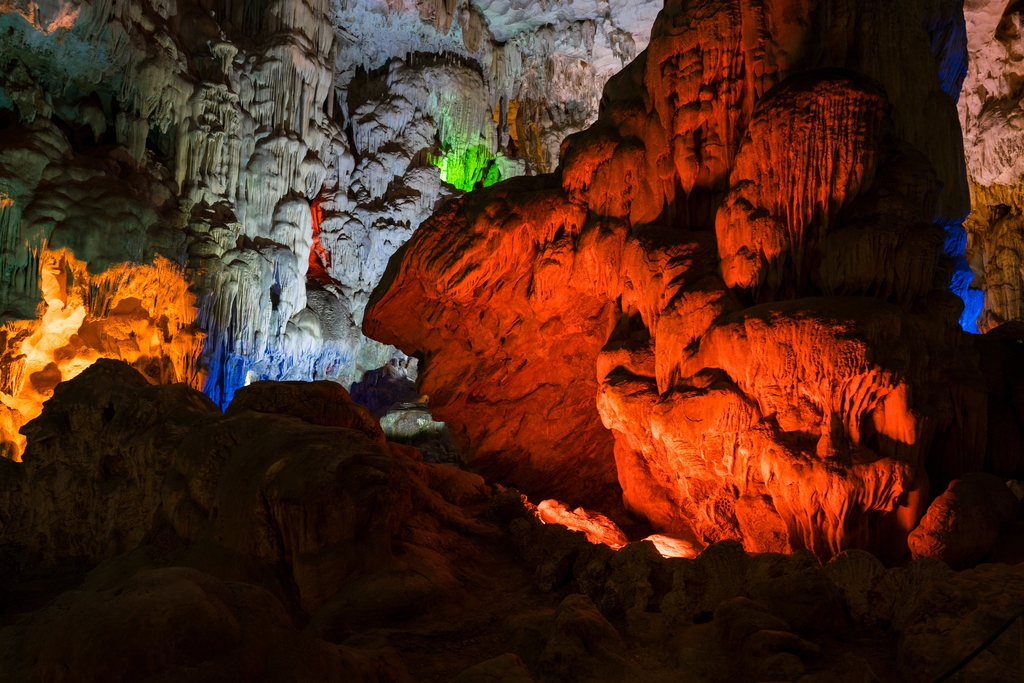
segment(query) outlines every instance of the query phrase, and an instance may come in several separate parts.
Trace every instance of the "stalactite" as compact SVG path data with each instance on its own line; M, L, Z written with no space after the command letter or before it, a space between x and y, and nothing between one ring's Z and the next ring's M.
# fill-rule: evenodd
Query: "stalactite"
M111 240L95 241L91 218L80 231L70 227L85 211L61 217L66 204L97 207L103 202L59 189L38 190L36 174L10 194L27 221L3 256L10 313L30 316L35 307L38 240L45 238L80 253L98 270L126 259L144 261L160 250L187 262L200 296L199 324L208 331L209 386L225 401L246 377L310 376L327 368L346 383L393 353L357 332L366 302L389 257L452 190L448 181L463 189L553 167L561 137L582 127L596 115L601 84L620 64L603 37L609 25L590 9L545 7L512 27L487 10L427 4L427 13L445 29L437 31L397 5L381 25L344 19L364 7L333 5L326 0L201 0L197 6L165 0L147 4L101 0L55 22L45 8L32 17L35 24L11 37L14 53L28 40L47 57L31 68L18 62L2 84L25 119L47 119L56 107L73 108L99 139L109 125L124 152L113 153L119 165L153 181L151 192L164 203L158 212L107 210L118 231ZM318 240L327 258L329 283L317 290L315 308L304 294L313 231L306 202L324 191ZM527 96L533 99L513 125L530 127L532 144L525 158L510 158L510 130L499 130L491 115L496 104ZM382 95L348 111L353 68L375 69L389 62ZM336 96L343 108L338 118L352 121L354 151L339 123L330 116ZM66 102L62 83L97 95ZM72 177L50 154L51 173ZM652 21L654 2L637 15ZM171 178L163 177L158 158L171 167ZM437 54L410 65L417 52ZM87 191L102 194L98 175ZM54 38L38 39L52 25Z

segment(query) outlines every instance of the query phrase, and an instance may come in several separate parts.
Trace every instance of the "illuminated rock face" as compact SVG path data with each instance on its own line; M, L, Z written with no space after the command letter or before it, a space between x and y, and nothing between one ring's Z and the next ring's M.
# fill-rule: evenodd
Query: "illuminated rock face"
M202 333L194 327L198 304L179 262L184 238L174 224L177 204L169 171L156 161L140 173L134 160L123 147L98 148L92 155L75 148L56 124L39 115L30 121L13 123L0 132L0 229L4 246L0 258L0 299L4 324L0 336L0 440L5 457L19 458L26 440L17 431L38 413L58 382L70 379L100 357L126 360L155 382L185 382L197 388L203 386Z
M984 450L986 400L968 341L957 327L958 301L949 294L944 229L966 215L968 197L954 105L964 69L964 28L957 12L941 3L858 3L845 14L828 1L794 14L780 3L669 2L654 25L650 47L608 84L598 123L563 143L561 168L552 176L504 183L449 204L433 216L394 259L370 302L365 332L422 359L419 382L437 416L448 423L471 465L490 475L579 506L601 498L595 484L616 475L625 505L668 533L692 529L706 541L739 537L751 551L809 549L824 557L858 546L892 557L901 555L926 503L930 462L955 477L962 455ZM855 45L878 45L869 57Z
M570 203L548 175L537 181L518 179L473 193L444 207L415 233L400 267L403 286L394 286L371 309L375 313L366 323L367 335L407 348L413 348L405 334L430 337L419 349L436 356L422 366L418 388L429 396L432 413L451 427L457 443L488 454L471 460L488 477L515 484L526 491L550 491L554 498L568 498L582 489L598 499L615 483L611 435L602 429L593 402L597 389L593 360L616 323L615 304L594 296L588 279L570 282L562 258L576 258L570 245L586 219L585 207ZM429 314L432 320L429 329L410 319ZM493 253L494 259L478 258Z
M290 0L250 3L227 0L132 0L122 3L14 0L0 4L0 65L0 245L0 304L6 322L40 318L39 250L67 248L96 275L114 264L149 264L157 254L179 265L197 299L195 324L203 333L204 390L223 407L239 386L256 379L334 379L346 385L401 354L360 334L364 307L389 258L444 198L482 183L554 169L561 139L594 121L603 84L644 47L659 1L565 7L536 3L515 10L499 3ZM8 440L18 441L18 416L3 423ZM24 352L16 342L9 350L12 357Z
M1024 319L1024 278L1021 267L1024 250L1021 239L1024 211L1021 189L1024 184L1024 169L1021 152L1024 148L1024 128L1021 124L1021 94L1016 84L1024 71L1021 53L1023 15L1019 5L1005 0L973 0L964 4L969 39L970 67L959 104L972 192L972 214L965 223L966 261L959 271L960 279L973 290L973 305L969 313L972 322L984 333L1007 321Z
M9 362L4 371L2 429L7 457L19 458L26 440L18 433L21 426L39 414L44 401L52 395L57 384L76 376L99 358L126 360L156 384L183 382L197 389L203 385L204 375L201 360L203 335L192 325L196 315L195 299L179 266L159 256L151 265L118 264L97 275L90 274L85 263L74 259L66 249L55 253L45 250L39 255L41 272L40 281L44 303L40 319L8 323L4 330L4 353Z

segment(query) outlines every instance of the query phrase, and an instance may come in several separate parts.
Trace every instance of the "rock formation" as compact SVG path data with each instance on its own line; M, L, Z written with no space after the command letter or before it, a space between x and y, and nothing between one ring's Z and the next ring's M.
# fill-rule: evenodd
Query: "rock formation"
M1024 173L1020 165L1018 152L1024 144L1020 123L1020 93L1015 82L1024 71L1019 50L1021 14L1018 4L1004 1L971 0L964 8L968 28L969 68L959 105L959 111L967 154L967 167L971 182L972 212L965 224L966 232L966 261L957 271L963 285L972 287L973 304L964 312L973 318L968 322L985 332L1004 322L1021 319L1020 226L1022 213L1019 191Z
M145 278L154 264L196 299L155 302L157 307L176 309L163 349L143 349L140 355L177 370L152 379L189 381L225 407L236 389L258 379L335 379L347 385L397 357L414 377L416 364L360 333L363 308L388 259L442 199L476 185L553 168L561 139L593 122L603 84L644 46L658 6L653 0L624 6L510 8L492 4L282 1L257 4L210 1L11 0L0 5L0 213L3 275L0 296L8 342L2 361L4 408L2 428L6 454L18 458L24 445L16 430L37 414L47 393L24 390L21 379L55 363L67 379L92 355L138 361L139 351L122 349L117 332L78 356L74 370L23 339L49 313L39 282L55 251L88 265L89 274ZM82 309L88 322L107 317L87 296ZM178 328L193 336L172 342ZM147 308L156 327L161 316Z
M194 325L198 307L177 258L182 239L173 222L177 204L169 171L156 161L142 174L124 148L98 148L85 155L75 148L56 124L22 106L24 123L14 123L0 131L0 229L4 230L0 292L5 323L2 333L0 432L5 457L19 457L25 445L18 428L37 415L58 382L74 377L98 357L120 358L132 363L154 381L203 385L202 334Z
M966 65L965 27L956 8L940 2L858 3L845 14L832 2L821 2L807 22L770 3L669 2L654 25L649 48L608 83L597 123L563 143L559 170L547 177L513 180L451 202L435 214L394 258L372 298L364 324L366 333L421 359L418 384L438 417L448 423L467 462L490 478L514 483L529 493L612 511L617 478L626 507L665 532L694 531L705 542L738 537L749 551L788 551L807 548L826 559L848 548L868 548L890 559L900 556L928 501L930 471L941 483L984 466L988 396L969 339L956 324L963 304L948 292L953 260L945 252L946 230L965 218L969 201L955 107Z
M1024 183L1024 169L1020 161L1024 140L1021 123L1021 94L1017 83L1024 69L1020 50L1022 15L1018 2L971 0L964 8L968 31L969 68L958 107L964 136L973 210L964 224L966 231L956 248L967 256L957 267L955 278L961 288L969 288L970 303L965 311L967 328L986 332L1006 322L1021 320L1022 315L1021 236L1022 215L1021 188Z
M881 0L684 0L621 2L399 0L0 0L0 539L0 678L18 683L100 681L577 682L694 680L848 682L934 679L1020 609L1023 552L1024 340L1020 318L1018 81L1020 6L1001 1ZM959 677L1004 680L1019 663L1017 649L1000 640Z
M912 554L916 557L930 557L942 560L957 570L976 565L994 546L1004 525L1019 520L1022 514L1020 501L999 477L983 473L973 473L951 483L946 491L937 497L929 507L919 526L912 532L908 540Z
M627 542L617 549L596 540L614 526L607 518L546 502L534 508L516 489L486 487L480 477L449 466L423 463L414 449L387 441L376 419L333 382L258 382L239 390L225 413L200 392L183 384L155 385L124 361L102 359L58 386L39 417L29 422L24 462L0 461L0 670L10 683L50 680L80 683L116 680L243 681L312 680L343 683L408 683L434 680L598 683L642 680L829 681L931 680L1012 614L1024 580L1019 566L987 565L956 574L940 560L922 558L889 568L865 551L844 551L823 566L812 552L751 554L735 541L716 542L694 557L663 557L656 542ZM1019 661L1016 641L997 644L964 673L1002 681ZM587 533L569 530L555 519L585 526Z
M14 559L31 571L57 566L70 559L95 563L135 549L166 533L184 543L213 543L217 562L248 564L266 579L283 570L306 610L313 611L348 581L387 562L394 539L425 506L446 522L469 531L481 529L428 487L435 486L460 505L481 499L485 490L481 478L445 466L420 464L416 449L388 443L375 417L351 401L343 388L332 382L255 384L241 389L225 415L203 394L182 384L152 386L140 373L123 363L102 358L73 380L60 384L40 416L24 429L29 441L22 463L7 463L3 471L3 538L17 549Z

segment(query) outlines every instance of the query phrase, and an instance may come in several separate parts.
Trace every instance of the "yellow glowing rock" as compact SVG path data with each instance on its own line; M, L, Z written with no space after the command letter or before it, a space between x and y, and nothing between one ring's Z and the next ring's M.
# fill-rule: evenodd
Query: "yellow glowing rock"
M77 259L67 250L43 250L39 257L40 288L43 300L36 320L10 322L1 329L5 358L10 364L0 384L0 434L3 455L19 460L26 440L18 431L26 422L38 416L57 383L77 376L100 358L120 359L133 364L153 383L183 382L200 389L203 379L199 363L203 336L193 326L197 312L195 297L189 291L189 284L179 266L159 256L150 264L121 263L96 276L89 273L85 262Z

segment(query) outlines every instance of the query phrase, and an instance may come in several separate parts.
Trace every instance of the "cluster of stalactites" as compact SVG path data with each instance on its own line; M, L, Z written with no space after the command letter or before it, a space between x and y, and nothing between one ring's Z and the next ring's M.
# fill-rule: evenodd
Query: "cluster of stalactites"
M495 151L493 135L493 107L486 99L466 94L481 91L479 77L472 69L433 65L420 68L416 78L409 78L403 69L393 69L390 73L387 83L390 96L404 99L410 104L413 112L418 110L431 117L435 123L440 139L451 144L451 154L461 156L472 146L484 144L491 152Z
M255 367L265 367L255 375L279 377L325 353L320 315L308 307L306 278L313 238L310 202L324 189L344 192L354 167L345 134L331 116L334 100L334 35L328 1L278 0L256 3L216 2L201 3L221 22L222 33L255 36L255 44L215 51L223 66L223 82L203 82L196 92L178 129L176 174L184 194L193 202L189 253L202 299L197 323L209 332L207 354L211 369L206 389L217 401L226 403ZM307 377L310 367L298 374Z

